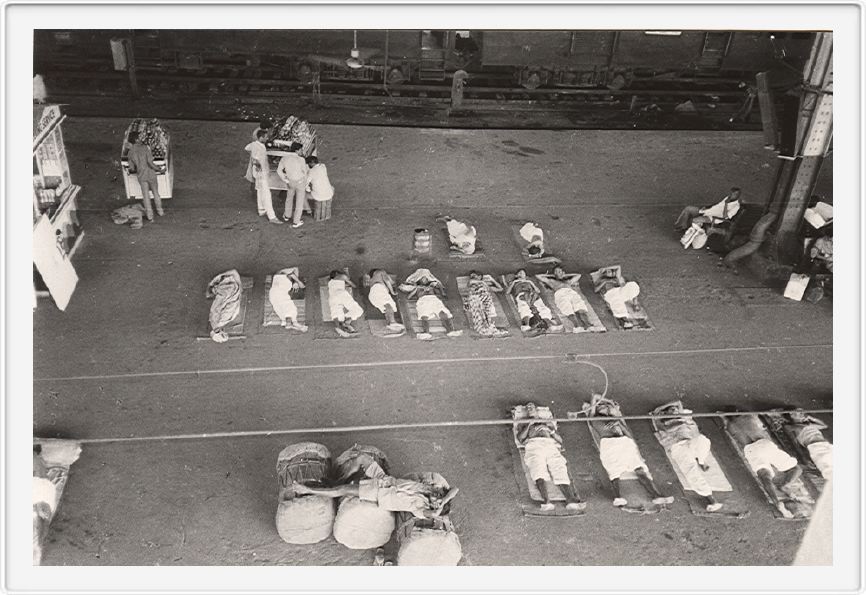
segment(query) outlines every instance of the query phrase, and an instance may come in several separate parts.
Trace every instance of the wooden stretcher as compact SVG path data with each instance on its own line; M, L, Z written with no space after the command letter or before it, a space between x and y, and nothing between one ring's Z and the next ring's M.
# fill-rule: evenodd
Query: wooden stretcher
M654 326L640 301L640 297L637 296L631 300L624 302L629 315L629 321L634 325L629 328L624 327L624 322L616 318L618 329L629 331L644 331L653 330ZM621 287L625 285L627 281L623 276L619 265L604 267L595 271L590 274L593 282L593 288L596 293L604 298L604 293L605 281L615 281L617 287ZM615 271L616 276L615 279L605 278L605 271ZM607 310L611 311L609 305Z
M518 434L525 425L514 423L512 427L512 441L515 447L511 449L514 471L521 498L520 508L525 516L558 517L575 517L585 515L586 509L576 510L566 509L564 505L555 507L553 511L541 511L540 506L544 501L537 487L531 477L524 459L525 447L518 439ZM554 503L564 503L566 499L559 487L547 480L546 485L550 501ZM511 418L515 420L529 419L525 405L517 405L510 410ZM555 419L549 408L538 406L537 410L539 419ZM571 483L576 495L580 494L571 475ZM556 423L552 422L555 428Z
M404 324L404 329L399 331L391 331L388 327L384 313L380 312L369 300L369 289L371 282L368 276L364 275L360 280L359 287L362 288L363 300L361 304L364 309L364 316L367 320L370 331L372 335L382 338L394 338L403 336L407 333L398 301L397 296L392 296L396 305L395 320L400 324ZM389 274L394 287L397 287L397 279L395 275Z
M546 335L563 334L565 331L565 325L558 315L557 311L544 301L539 291L539 297L550 309L552 317L547 328L540 332L532 329L528 330L523 330L522 323L515 297L510 293L505 291L505 300L518 324L521 325L520 332L524 337L531 338ZM503 287L507 288L510 283L514 280L515 274L505 274L500 277ZM537 280L532 280L533 283L538 286Z
M459 293L463 302L463 309L466 316L470 335L474 339L487 339L506 338L511 336L510 325L499 296L499 292L491 290L490 293L492 297L495 311L494 325L501 331L501 334L494 336L483 335L474 330L469 312L469 293L468 288L469 280L469 276L458 276L456 279Z
M608 331L601 321L591 304L579 287L580 274L573 283L572 288L580 295L587 307L587 313L591 326L585 329L581 328L576 328L572 321L560 311L556 303L555 297L555 292L543 284L540 279L540 275L536 273L535 278L541 293L542 299L548 307L562 322L564 326L564 332L577 334L586 333L600 333Z

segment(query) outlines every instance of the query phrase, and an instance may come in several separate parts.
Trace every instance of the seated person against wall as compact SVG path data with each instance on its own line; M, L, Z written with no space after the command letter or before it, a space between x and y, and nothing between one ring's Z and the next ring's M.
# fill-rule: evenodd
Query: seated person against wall
M549 498L546 481L552 481L560 490L567 500L566 509L579 510L586 508L586 503L580 499L573 488L567 467L567 462L562 453L562 438L558 433L553 422L539 419L536 405L530 401L526 406L528 416L539 420L523 424L516 438L524 447L524 461L535 484L544 501L540 506L542 511L554 511L554 505Z
M539 290L533 281L528 278L525 269L520 269L515 274L514 278L505 289L506 293L510 294L516 303L522 331L527 331L533 328L542 331L553 325L553 317L550 310L541 298Z
M673 503L673 497L661 495L653 480L628 427L622 419L619 407L615 402L597 395L593 395L592 403L584 405L584 411L595 417L610 418L610 420L602 419L589 420L599 438L599 451L601 462L608 474L614 493L613 506L622 507L628 504L627 500L621 496L620 477L627 473L632 472L651 498L653 503L659 505Z
M396 321L396 317L397 307L393 297L396 293L391 277L384 269L373 269L368 273L367 280L367 284L369 288L368 298L371 304L377 309L384 314L389 330L394 331L404 331L404 326Z
M350 336L358 332L351 324L363 315L363 309L354 299L346 287L356 287L349 277L347 270L341 271L335 270L330 273L330 279L328 283L328 303L331 314L336 326L336 332L342 336Z
M717 203L711 206L707 207L686 206L677 219L675 223L675 228L679 231L685 231L694 224L699 224L702 228L706 223L717 224L730 220L736 215L740 208L740 200L741 190L737 187L732 187L730 193Z
M744 458L763 486L766 492L780 513L787 518L794 517L779 497L777 490L788 495L789 486L801 476L802 471L795 458L781 449L772 438L758 416L754 414L744 414L728 418L727 429L736 442L741 446Z
M407 299L416 299L416 310L423 327L423 332L417 335L419 339L429 339L433 337L430 331L430 321L436 319L440 320L445 328L447 336L454 337L462 335L462 331L454 329L453 317L450 311L441 300L445 297L444 285L426 269L418 269L401 284L400 289L408 294Z
M361 479L358 484L350 484L329 488L313 488L295 483L293 487L295 493L300 495L311 494L332 498L340 498L346 496L354 496L363 501L375 503L381 508L394 512L409 512L417 518L433 518L447 514L447 505L458 493L457 487L446 491L442 487L425 482L397 478L387 475L369 454L364 453L356 457L353 463L354 467L344 470L343 476L350 477L359 470L363 470L368 479Z
M668 449L672 458L695 492L705 500L707 512L716 512L724 506L715 500L710 486L703 472L709 470L706 461L711 449L710 440L702 434L693 418L689 415L691 411L684 408L681 401L675 401L655 409L654 414L664 416L678 416L658 419L656 423L662 445Z
M574 326L574 333L582 329L589 329L592 325L588 313L588 308L581 294L575 290L580 279L580 274L566 274L562 267L556 266L553 271L553 275L545 274L538 275L539 282L554 292L554 301L561 314L569 318Z

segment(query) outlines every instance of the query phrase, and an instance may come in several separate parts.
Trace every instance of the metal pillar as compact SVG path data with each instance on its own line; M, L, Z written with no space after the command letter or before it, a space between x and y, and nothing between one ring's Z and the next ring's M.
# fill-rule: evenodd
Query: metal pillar
M769 206L769 212L778 214L778 221L771 247L778 261L787 264L794 262L800 257L800 244L798 236L803 220L803 216L811 197L819 171L832 139L833 101L832 76L832 33L817 33L809 59L804 69L799 115L796 125L795 151L792 157L780 156L776 182Z

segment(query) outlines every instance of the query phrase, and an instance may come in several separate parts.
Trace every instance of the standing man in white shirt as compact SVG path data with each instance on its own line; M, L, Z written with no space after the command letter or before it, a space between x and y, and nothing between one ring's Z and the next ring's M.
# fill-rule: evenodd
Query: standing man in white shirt
M308 168L305 159L297 153L302 147L301 143L293 143L288 154L281 159L277 169L278 174L288 187L283 220L292 222L292 227L297 228L303 225L301 218L304 205L307 182Z
M736 215L740 208L740 198L741 190L737 187L732 187L730 193L719 202L709 207L686 206L681 213L675 224L676 229L680 231L686 231L694 222L702 225L706 223L718 223L732 219Z
M269 170L266 148L263 142L268 132L260 130L257 134L257 139L246 146L245 150L249 152L251 157L253 174L255 181L257 193L257 207L259 216L266 215L270 223L279 224L283 223L277 218L273 208L271 191L268 180Z

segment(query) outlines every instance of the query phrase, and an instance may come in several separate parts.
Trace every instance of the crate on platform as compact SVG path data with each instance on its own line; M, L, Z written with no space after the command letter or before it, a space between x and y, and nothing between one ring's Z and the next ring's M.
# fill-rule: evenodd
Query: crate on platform
M331 215L332 199L322 201L310 200L309 203L311 206L314 220L319 221L330 219Z

